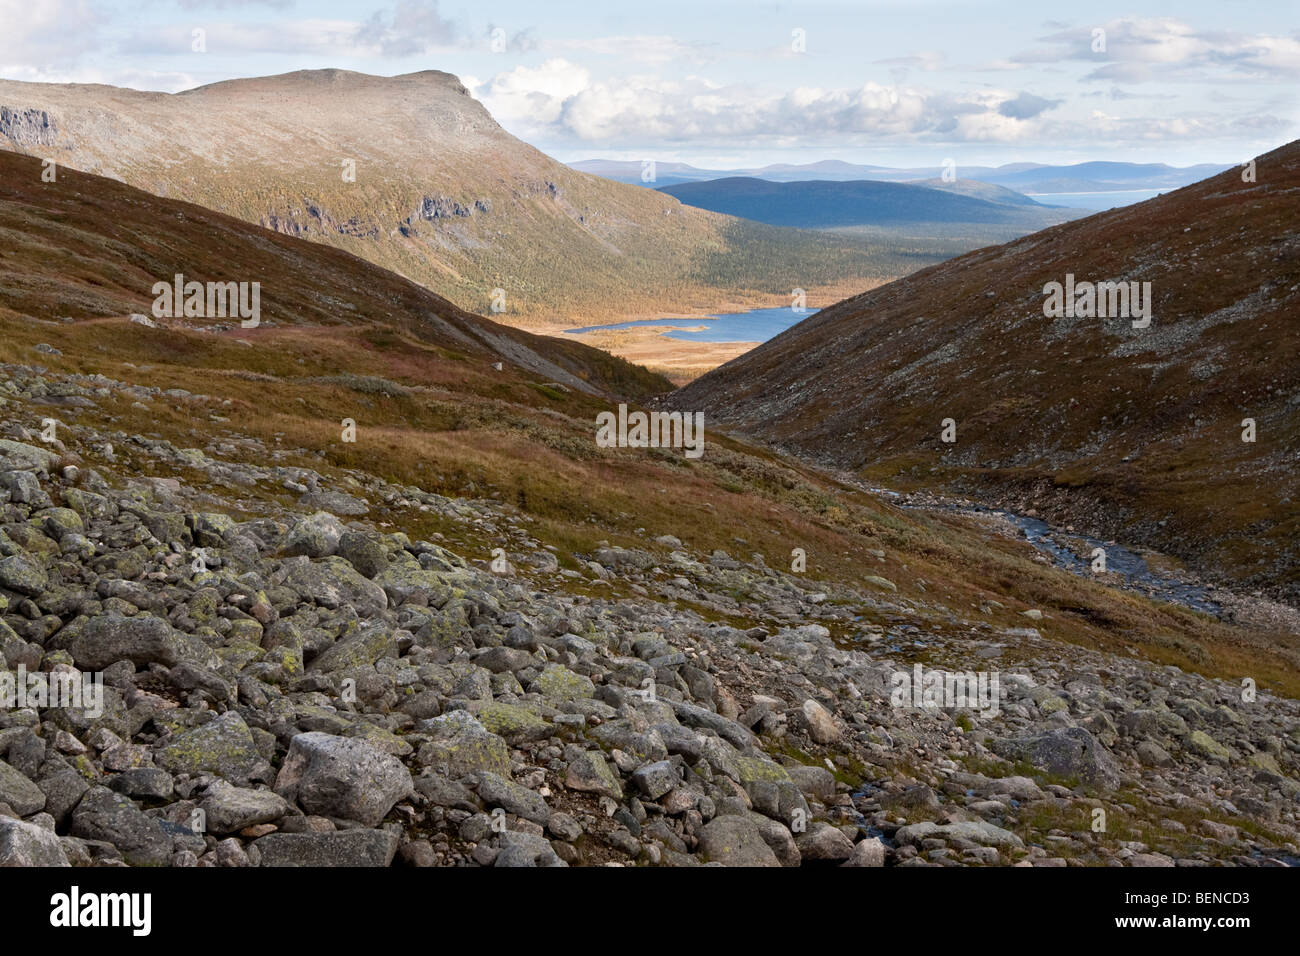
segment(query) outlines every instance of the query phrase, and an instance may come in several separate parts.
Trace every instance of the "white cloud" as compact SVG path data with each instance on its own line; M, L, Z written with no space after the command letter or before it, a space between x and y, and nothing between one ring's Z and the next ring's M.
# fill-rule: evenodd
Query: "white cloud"
M1201 31L1175 18L1120 18L1099 25L1105 32L1105 52L1093 52L1093 26L1065 29L1042 38L1045 48L1020 54L1012 59L1021 64L1059 61L1065 59L1098 64L1084 79L1129 82L1178 79L1204 81L1224 74L1257 79L1300 78L1300 34L1281 36L1223 31Z
M268 23L240 24L221 22L202 25L208 55L256 53L312 53L337 56L355 56L374 52L376 48L365 46L358 42L358 26L354 21L308 19ZM120 45L121 52L129 54L185 54L191 51L193 25L173 25L130 34Z
M721 85L696 76L668 79L653 75L595 79L587 69L564 59L552 59L537 67L519 67L498 75L481 88L483 103L519 135L580 142L679 143L694 141L748 143L761 140L771 143L830 141L843 136L858 139L889 137L921 139L952 138L1020 140L1036 127L1036 117L1058 102L1023 92L987 90L952 95L898 84L886 85L870 82L856 88L832 89L808 86L774 94L751 86Z
M550 39L543 45L549 50L614 57L622 61L631 61L645 64L662 65L678 59L689 59L697 64L711 58L704 47L697 44L688 44L666 35L626 35L593 38L575 38L556 41Z
M356 32L356 41L360 46L371 48L383 56L410 56L452 47L460 40L460 30L440 14L438 0L398 0L391 9L377 11Z
M506 117L527 120L537 124L552 124L559 119L565 103L590 87L591 78L588 70L562 59L552 59L535 68L522 66L498 75L488 82L480 97L498 119Z
M120 52L137 55L189 53L192 29L199 26L206 31L206 44L209 55L257 53L314 55L333 60L345 57L404 57L462 48L471 42L464 30L440 14L437 0L399 0L394 5L376 11L366 20L318 18L291 18L253 22L213 21L138 28L121 41Z
M94 48L102 19L87 0L0 0L0 68L8 76L23 69L50 71L71 68L85 52Z

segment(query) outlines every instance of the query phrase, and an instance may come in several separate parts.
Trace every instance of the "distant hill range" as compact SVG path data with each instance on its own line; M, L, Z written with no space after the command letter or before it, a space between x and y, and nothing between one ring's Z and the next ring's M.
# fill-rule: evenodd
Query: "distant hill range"
M337 246L411 279L467 309L521 325L657 311L714 310L722 303L777 296L786 301L793 287L821 290L863 288L942 258L898 255L862 238L786 231L683 206L671 198L572 170L505 132L454 76L436 70L384 78L340 70L310 70L269 77L233 80L172 94L90 85L0 81L0 147L119 180L157 195L187 200L273 230Z
M1172 193L976 251L831 306L671 395L670 404L797 453L892 484L973 493L1108 538L1135 541L1179 557L1215 579L1275 589L1293 601L1300 599L1300 293L1300 141L1256 159L1256 181L1245 182L1236 168ZM1130 317L1046 316L1048 283L1149 284L1150 325L1139 329ZM955 442L942 437L949 420Z
M1025 233L1087 214L1082 211L1048 207L1006 188L970 181L947 183L941 179L915 184L868 181L808 181L776 182L750 177L733 177L662 187L661 191L689 205L773 225L815 229L832 229L860 226L896 226L904 224L970 224L1015 226Z
M996 167L959 165L954 169L958 181L972 180L1006 187L1024 193L1108 192L1145 189L1171 189L1194 183L1232 167L1218 164L1201 164L1187 167L1119 162L1094 161L1070 165L1015 163ZM902 168L857 164L833 160L804 164L776 164L757 168L722 170L704 169L677 162L655 162L653 182L644 181L645 165L634 161L586 160L569 164L575 169L621 182L658 188L682 183L745 177L777 182L870 180L888 182L913 182L940 178L944 171L941 166Z

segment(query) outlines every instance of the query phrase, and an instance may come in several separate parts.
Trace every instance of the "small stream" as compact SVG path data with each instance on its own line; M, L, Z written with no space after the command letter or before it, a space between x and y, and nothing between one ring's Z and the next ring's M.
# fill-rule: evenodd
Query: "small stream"
M1178 580L1151 568L1144 557L1116 543L1108 543L1083 535L1067 533L1073 538L1084 543L1089 554L1096 548L1104 549L1106 571L1118 575L1126 588L1137 590L1149 596L1181 604L1190 608L1217 616L1222 613L1221 605L1212 599L1208 588ZM1057 532L1041 520L1007 512L999 512L1003 517L1020 528L1028 541L1039 550L1051 557L1057 565L1081 576L1093 576L1090 557L1081 557L1056 539Z
M1218 617L1223 615L1222 605L1212 598L1210 588L1186 582L1152 568L1141 554L1114 542L1106 542L1079 533L1059 531L1042 520L1001 509L972 504L960 504L929 500L913 503L904 495L887 489L869 488L873 492L894 499L900 506L921 510L948 510L958 513L991 515L1002 519L1019 529L1028 542L1051 559L1054 565L1082 577L1098 578L1104 583L1112 583L1118 577L1120 587L1141 593L1146 596L1175 603ZM1097 547L1104 551L1107 576L1096 574L1091 569L1091 554ZM1084 556L1065 543L1063 539L1083 543Z

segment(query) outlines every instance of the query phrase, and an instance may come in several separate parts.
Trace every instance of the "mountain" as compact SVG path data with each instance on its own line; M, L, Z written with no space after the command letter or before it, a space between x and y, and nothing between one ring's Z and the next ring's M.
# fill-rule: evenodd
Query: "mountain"
M994 167L957 165L958 181L974 180L1032 193L1110 191L1178 188L1233 167L1219 164L1199 164L1187 167L1119 162L1090 162L1068 165L1053 165L1021 162ZM745 176L775 182L875 180L894 182L913 182L940 177L944 170L940 167L911 167L901 168L859 164L831 160L804 164L774 164L762 167L727 170L702 169L681 163L656 163L657 182L643 182L641 162L590 160L570 164L574 167L625 183L658 186Z
M659 190L689 205L774 225L814 229L828 229L870 225L890 225L926 223L960 223L1014 225L1028 232L1084 214L1039 206L1035 202L1001 201L1003 195L1017 196L1010 191L981 184L981 188L939 189L921 185L867 181L807 181L780 183L745 177L736 177L663 187Z
M592 175L632 185L644 185L653 187L718 178L727 174L715 171L700 169L685 163L656 161L652 166L642 162L602 160L596 159L576 162L568 164L570 168Z
M981 249L829 307L669 397L673 407L699 409L737 431L823 462L910 485L966 491L1108 537L1156 547L1218 580L1271 589L1300 600L1300 502L1296 451L1300 450L1300 247L1300 144L1292 143L1257 159L1257 182L1245 182L1237 169L1155 199L1059 226L995 248ZM1148 329L1133 328L1131 319L1045 318L1045 284L1065 281L1068 273L1078 281L1148 282L1155 313ZM956 444L940 440L946 419L956 422ZM1255 422L1255 441L1242 441L1247 418Z
M172 95L95 85L0 82L0 146L122 181L162 196L185 199L283 233L331 244L400 273L473 312L495 311L503 321L522 325L642 312L715 310L720 300L770 305L792 289L845 288L862 281L905 274L915 261L860 239L788 232L684 207L670 198L573 171L506 133L452 75L431 71L385 78L331 69L217 83Z
M1052 553L944 501L931 507L865 491L861 483L722 434L708 418L698 459L678 448L604 447L595 417L663 383L589 350L494 325L350 254L70 169L46 183L34 157L0 152L0 704L0 866L240 866L831 865L1009 865L1286 864L1300 836L1279 802L1300 790L1300 754L1287 744L1300 719L1300 649L1266 602L1245 599L1217 617L1154 598L1120 573L1088 577L1055 565ZM202 282L261 282L258 326L202 318L130 322L174 272ZM102 708L49 697L81 676L100 687ZM1097 803L1116 808L1104 832L1091 829ZM1258 698L1241 699L1242 674L1258 683ZM901 700L898 679L922 678Z
M175 274L198 282L259 282L260 334L284 327L382 327L399 331L442 353L496 386L540 378L595 395L643 396L666 389L668 382L640 368L573 341L535 335L469 314L424 288L338 249L263 230L228 216L187 203L159 199L112 180L67 169L58 169L55 182L43 182L40 160L0 150L0 228L8 238L0 256L0 318L22 316L36 319L127 326L130 314L152 317L155 282L173 283ZM222 326L233 322L184 320L186 324ZM502 363L499 375L490 365Z
M1063 166L1038 166L1028 169L1011 169L1004 167L968 175L983 181L1030 193L1077 192L1099 192L1182 187L1234 167L1214 164L1202 164L1181 168L1172 167L1165 164L1143 164L1095 161Z
M972 179L959 179L947 181L940 177L914 181L910 184L954 193L995 203L1023 206L1045 206L1049 205L1008 188Z

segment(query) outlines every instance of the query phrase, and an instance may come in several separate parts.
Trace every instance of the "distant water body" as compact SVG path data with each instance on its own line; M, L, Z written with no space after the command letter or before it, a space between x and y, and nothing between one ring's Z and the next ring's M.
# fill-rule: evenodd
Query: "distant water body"
M687 319L675 318L641 320L564 330L572 334L602 330L616 330L647 326L665 326L663 336L670 339L716 343L749 342L763 343L818 311L810 308L799 314L788 307L778 307ZM1027 194L1043 204L1095 210L1105 210L1145 201L1170 189L1138 189L1109 192Z
M1103 211L1144 201L1171 190L1175 187L1160 189L1141 189L1106 192L1060 193L1026 193L1029 197L1042 204Z
M653 319L564 330L569 333L579 333L599 330L614 330L648 326L662 326L671 327L662 333L665 337L678 340L718 343L745 342L764 342L813 314L817 310L809 308L800 313L788 307L779 307L685 319ZM699 331L687 331L702 327Z

